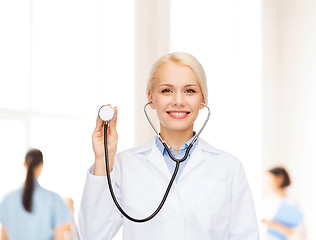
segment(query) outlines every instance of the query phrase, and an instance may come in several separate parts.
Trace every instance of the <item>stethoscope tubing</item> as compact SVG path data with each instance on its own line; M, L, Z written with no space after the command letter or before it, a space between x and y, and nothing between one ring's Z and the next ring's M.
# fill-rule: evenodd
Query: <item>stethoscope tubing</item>
M112 185L109 168L108 153L107 144L107 131L108 125L109 124L105 123L104 128L104 134L105 154L105 158L106 172L107 180L111 196L115 204L118 209L122 214L124 216L128 219L134 222L141 223L145 222L150 220L156 216L163 206L168 196L176 176L179 169L180 161L177 161L176 164L173 174L162 200L156 210L148 217L141 219L137 219L130 216L124 211L118 202L115 196Z
M185 155L180 159L175 158L170 151L169 147L165 141L161 137L151 121L147 115L146 108L152 102L150 102L145 105L144 109L145 115L147 119L157 135L167 152L169 156L172 160L176 162L176 165L173 173L166 190L164 195L159 205L155 211L149 216L145 218L141 219L137 219L130 216L123 210L116 198L114 192L112 185L110 174L109 165L108 155L107 140L107 134L108 124L109 123L105 122L104 127L104 141L105 157L105 161L106 173L108 185L112 199L118 209L122 214L125 217L131 221L139 223L142 223L150 220L156 216L162 208L168 196L179 169L180 163L186 160L188 156L189 152L193 146L194 143L204 128L210 117L210 110L208 106L203 103L200 103L208 109L208 116L200 130L196 135L186 150Z

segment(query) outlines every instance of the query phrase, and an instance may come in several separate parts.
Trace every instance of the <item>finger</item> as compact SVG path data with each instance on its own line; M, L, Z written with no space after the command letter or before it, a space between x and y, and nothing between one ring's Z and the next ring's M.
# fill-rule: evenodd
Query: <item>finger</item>
M112 120L109 122L110 128L116 128L117 120L118 111L117 107L114 107L115 114Z
M98 131L102 130L104 125L104 121L99 118L99 115L96 120L96 126L95 130Z

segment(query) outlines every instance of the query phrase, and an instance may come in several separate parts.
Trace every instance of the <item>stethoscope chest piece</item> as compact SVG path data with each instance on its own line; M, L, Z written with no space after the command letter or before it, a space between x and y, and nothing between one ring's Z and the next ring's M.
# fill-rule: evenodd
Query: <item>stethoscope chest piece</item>
M103 105L99 110L98 114L100 119L106 122L107 122L113 119L113 118L115 114L114 108L109 105Z

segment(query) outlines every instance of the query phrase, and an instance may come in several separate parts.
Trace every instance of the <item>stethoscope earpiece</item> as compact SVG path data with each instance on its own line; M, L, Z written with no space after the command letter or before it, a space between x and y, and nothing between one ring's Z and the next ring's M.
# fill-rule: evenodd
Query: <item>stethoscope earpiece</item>
M115 115L115 111L113 107L109 105L103 105L99 110L98 114L100 119L106 122L108 122L113 119Z

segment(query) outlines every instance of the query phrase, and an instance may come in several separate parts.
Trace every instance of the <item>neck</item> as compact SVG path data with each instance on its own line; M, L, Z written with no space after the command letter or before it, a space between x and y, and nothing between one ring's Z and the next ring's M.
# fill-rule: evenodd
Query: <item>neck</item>
M282 197L286 197L287 194L286 193L285 189L279 188L281 189L277 189L275 192L277 196Z
M161 127L161 131L160 134L163 140L171 147L175 149L179 149L183 144L193 137L193 127L187 130L183 131L173 131L167 130Z

